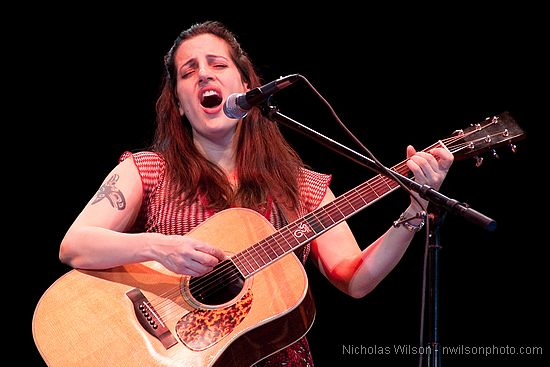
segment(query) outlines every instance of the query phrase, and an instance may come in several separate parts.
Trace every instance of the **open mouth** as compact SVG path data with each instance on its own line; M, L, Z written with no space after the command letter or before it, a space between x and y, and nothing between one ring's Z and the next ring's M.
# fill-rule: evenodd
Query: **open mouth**
M206 108L212 108L218 106L222 103L222 98L217 91L213 90L207 90L202 93L200 100L201 105Z

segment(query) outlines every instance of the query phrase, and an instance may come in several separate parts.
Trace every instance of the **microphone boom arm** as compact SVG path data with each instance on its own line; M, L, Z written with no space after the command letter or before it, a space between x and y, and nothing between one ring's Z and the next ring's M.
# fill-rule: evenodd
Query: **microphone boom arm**
M269 98L276 92L293 84L301 77L299 74L292 74L282 77L259 87L257 87L245 93L234 93L229 95L223 106L224 114L230 118L239 119L245 117L250 109L256 106L266 103Z
M393 179L395 179L386 172L390 169L383 166L378 165L371 159L353 150L282 114L278 110L275 106L269 105L267 100L261 107L262 114L271 120L280 124L288 127L318 142L336 152L378 173ZM447 197L427 185L421 185L413 180L392 170L392 175L398 178L404 185L435 205L449 212L462 217L468 221L488 231L494 231L496 227L496 221L469 207L468 205Z

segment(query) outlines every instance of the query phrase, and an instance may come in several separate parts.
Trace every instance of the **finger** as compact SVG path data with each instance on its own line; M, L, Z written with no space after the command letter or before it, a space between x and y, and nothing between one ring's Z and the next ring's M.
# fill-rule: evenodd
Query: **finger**
M435 148L431 150L430 151L430 155L431 154L436 158L441 169L445 171L448 171L452 164L454 160L454 156L453 155L449 150L442 148Z
M193 276L198 276L203 275L212 270L213 268L214 267L206 266L204 265L194 261L188 261L190 262L186 263L183 269L182 273L185 274Z
M407 160L406 164L412 173L415 179L415 181L421 183L418 181L425 181L426 179L424 173L421 168L413 159L408 159L410 160Z
M413 157L412 156L417 153L416 152L415 148L412 145L408 145L406 149L406 152L407 158Z
M212 256L216 258L217 260L222 261L226 259L226 255L225 252L217 247L202 243L200 243L196 245L195 249L204 253Z
M190 254L184 262L184 265L195 271L200 272L205 272L210 270L219 263L219 260L215 257L207 253L197 250L195 250Z
M408 160L406 163L409 168L415 177L419 176L420 175L424 175L420 165L421 163L420 161L416 162L413 159L417 153L416 149L411 145L407 145L406 152Z
M419 163L422 164L427 163L431 169L436 172L440 170L440 167L437 158L433 155L429 153L421 151L422 152L417 152L411 159L415 158L416 157L420 157L424 160L419 160L418 164Z
M189 258L189 263L194 263L204 267L212 268L219 263L219 260L215 257L209 254L199 251L195 251ZM198 270L204 270L206 269L193 267L193 269Z
M417 181L423 181L421 182L432 180L434 177L435 173L427 159L417 153L408 160L408 164L410 161L410 166L417 169L417 170L413 172Z

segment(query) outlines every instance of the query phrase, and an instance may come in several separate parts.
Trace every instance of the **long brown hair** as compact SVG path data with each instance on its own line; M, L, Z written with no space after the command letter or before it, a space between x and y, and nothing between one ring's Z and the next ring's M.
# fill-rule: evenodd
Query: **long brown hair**
M276 124L265 117L256 109L251 110L247 116L238 124L236 135L236 171L239 183L238 188L234 191L223 171L197 150L193 142L191 126L186 117L179 114L175 89L176 85L176 71L174 63L174 54L183 41L203 34L211 34L225 41L230 47L230 56L237 67L243 81L253 88L260 86L260 78L248 56L242 49L235 37L223 24L215 21L209 21L193 25L178 36L165 58L165 70L161 93L156 104L156 121L157 125L152 149L163 156L167 164L167 170L171 185L171 194L174 198L182 197L185 203L196 199L198 195L203 195L210 208L220 210L233 205L254 208L265 202L269 194L290 209L296 209L299 204L299 193L297 179L303 162L293 148L287 143Z

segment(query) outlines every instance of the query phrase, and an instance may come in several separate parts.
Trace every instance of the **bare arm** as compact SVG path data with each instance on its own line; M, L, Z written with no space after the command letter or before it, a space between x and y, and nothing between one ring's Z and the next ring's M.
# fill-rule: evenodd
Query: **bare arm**
M61 243L59 255L61 261L75 268L102 269L132 263L153 260L157 261L173 272L196 276L207 272L224 257L223 251L219 249L186 236L170 235L170 236L157 233L125 233L131 226L138 215L142 199L142 186L141 179L132 159L126 159L112 170L96 194L88 203L70 227Z
M414 232L410 231L403 226L392 227L375 241L363 250L358 245L347 223L343 222L312 242L312 259L328 280L345 293L357 298L362 297L367 294L378 285L397 264L404 254L414 236ZM406 155L410 158L407 164L413 173L416 181L422 184L427 184L436 189L440 187L453 160L452 154L444 149L433 150L430 154L423 152L416 152L412 147L408 147ZM412 217L422 209L413 199L404 213L406 217ZM334 200L334 195L329 189L321 205ZM417 224L421 220L415 219L410 224ZM421 199L422 205L426 206L426 201Z

